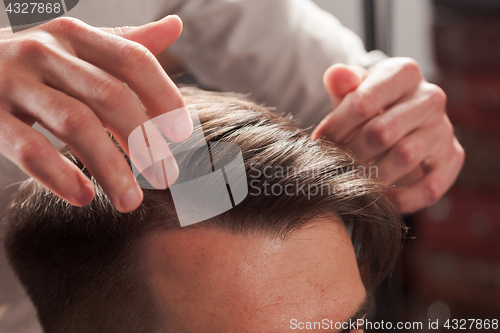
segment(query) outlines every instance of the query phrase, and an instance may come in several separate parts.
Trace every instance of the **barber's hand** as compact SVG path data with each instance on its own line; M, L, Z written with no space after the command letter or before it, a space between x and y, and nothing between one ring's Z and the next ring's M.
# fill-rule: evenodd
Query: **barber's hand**
M335 108L317 127L313 133L313 138L322 137L346 147L361 159L369 164L378 166L378 177L388 184L397 184L386 192L401 213L411 212L425 207L435 202L446 192L456 179L464 161L464 151L454 134L453 128L445 112L446 96L439 87L424 80L417 64L414 60L406 58L391 58L381 62L369 71L359 66L334 65L327 70L324 77L324 82Z
M80 206L90 203L94 195L92 184L77 167L57 151L45 137L31 127L36 121L70 146L101 185L117 209L122 212L130 212L139 206L142 200L142 193L126 161L110 139L103 126L109 130L127 153L128 137L132 130L149 120L144 107L152 118L185 105L181 94L154 57L175 41L181 33L182 23L177 16L169 16L159 21L135 28L94 28L76 19L60 18L35 28L14 34L8 29L0 29L0 152L49 189L73 205ZM192 133L192 123L187 111L176 121L171 140L178 141L186 139Z

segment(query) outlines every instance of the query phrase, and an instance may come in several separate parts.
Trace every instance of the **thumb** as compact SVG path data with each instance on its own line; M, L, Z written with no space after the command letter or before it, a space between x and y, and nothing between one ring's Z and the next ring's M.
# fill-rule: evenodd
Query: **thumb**
M357 88L366 77L368 73L366 69L360 66L351 66L343 64L336 64L326 69L323 79L325 87L334 105L335 105L349 93Z
M99 28L106 32L120 36L127 39L141 44L150 50L153 54L157 55L171 45L180 35L182 31L182 20L176 15L169 15L162 19L161 20L137 27L102 28Z

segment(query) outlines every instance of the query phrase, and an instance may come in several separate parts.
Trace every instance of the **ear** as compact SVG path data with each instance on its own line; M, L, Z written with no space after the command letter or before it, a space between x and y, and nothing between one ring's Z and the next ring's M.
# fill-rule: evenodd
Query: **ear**
M334 105L335 105L349 93L356 89L366 77L368 73L366 69L360 66L350 66L343 64L336 64L326 70L323 79L325 87Z
M176 15L170 15L158 21L150 23L139 27L102 28L103 31L114 34L143 45L149 49L152 53L156 55L163 51L173 43L180 35L182 31L182 20Z

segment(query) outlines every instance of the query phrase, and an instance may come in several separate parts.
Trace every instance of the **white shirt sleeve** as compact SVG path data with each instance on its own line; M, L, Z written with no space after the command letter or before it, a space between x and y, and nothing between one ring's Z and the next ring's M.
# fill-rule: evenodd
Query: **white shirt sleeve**
M309 0L105 0L83 0L67 15L79 18L91 25L102 26L140 25L161 18L163 14L179 14L184 22L184 30L180 38L168 50L182 58L192 73L203 85L220 90L251 93L254 100L276 108L283 114L293 114L303 127L316 125L331 109L330 102L322 83L322 77L325 70L334 63L359 64L366 67L384 58L383 54L375 52L366 53L360 38L344 27L331 15L321 10ZM7 197L2 197L4 186L27 177L5 168L4 157L0 155L0 214ZM0 26L9 26L6 11L0 10Z
M385 58L384 54L379 51L366 53L362 42L356 34L341 25L337 19L308 0L192 0L182 2L174 10L184 21L184 30L180 38L170 47L169 51L181 58L191 72L203 86L219 90L250 93L253 99L272 107L277 107L279 114L293 114L301 126L306 127L316 125L331 109L329 98L323 86L322 79L324 71L331 65L336 63L357 64L367 67Z
M311 0L143 0L139 1L125 0L86 0L79 3L69 14L95 26L115 26L144 24L168 14L178 14L184 22L184 30L180 38L168 50L182 59L190 71L203 86L219 90L251 93L251 97L258 102L274 107L282 114L293 114L302 127L314 126L332 109L322 82L323 72L334 63L358 64L367 67L383 59L385 55L378 51L367 53L359 37L341 24L335 17L319 8ZM6 24L6 13L2 13L0 23Z

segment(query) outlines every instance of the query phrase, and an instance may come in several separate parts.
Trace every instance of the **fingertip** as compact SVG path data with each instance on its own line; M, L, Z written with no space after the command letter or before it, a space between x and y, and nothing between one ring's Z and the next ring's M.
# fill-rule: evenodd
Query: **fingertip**
M361 70L354 66L350 66L343 64L336 64L326 70L323 80L328 93L333 97L342 98L347 94L357 88L364 78L361 72Z
M346 77L345 76L350 72L349 66L345 64L335 64L331 66L325 71L323 79L325 84L331 84L334 79Z
M178 118L172 123L171 130L171 140L175 142L181 142L187 139L192 135L193 129L193 122L189 114L187 116L183 116Z
M57 195L65 200L72 205L78 207L86 206L93 201L95 193L93 185L89 178L73 163L67 158L66 158L61 155L59 156L61 163L58 175L53 178L39 175L39 179L43 179L42 183L50 190Z
M74 199L75 203L74 205L79 207L88 205L89 204L93 201L95 195L94 188L90 182L91 181L87 181L81 188L80 192L76 195Z
M173 156L170 156L154 164L148 168L143 171L142 174L144 176L151 186L158 190L163 190L168 188L173 185L178 178L180 172L178 164Z
M341 68L346 66L347 65L340 64L336 64L331 66L325 71L323 78L323 82L326 89L329 94L332 95L334 94L334 91L332 90L334 81L336 74Z
M164 50L177 40L181 33L183 25L181 19L176 15L169 15L158 21L149 23L139 27L129 27L113 29L114 33L134 42L141 44L149 49L152 53L156 55Z
M193 131L193 121L190 113L187 107L182 107L177 109L167 112L159 116L154 118L154 122L163 133L168 139L174 142L181 142L186 140L192 135Z
M324 138L330 141L335 142L333 137L330 137L332 131L333 123L331 122L332 114L333 113L330 113L318 124L314 130L311 135L312 140L316 140L320 138Z
M119 212L123 213L127 213L131 212L139 207L142 202L143 198L143 192L137 184L132 185L118 200L114 200L113 203L115 207Z
M158 23L164 25L168 29L168 33L170 34L177 39L180 35L183 29L183 23L180 17L179 16L174 14L175 15L169 15L160 20L155 23Z
M311 134L311 139L314 141L319 140L322 135L322 130L324 126L323 127L321 122L313 131Z
M183 23L181 18L177 15L175 14L171 14L173 15L168 15L165 19L172 21L172 22L177 21L179 25L182 29L183 25Z

